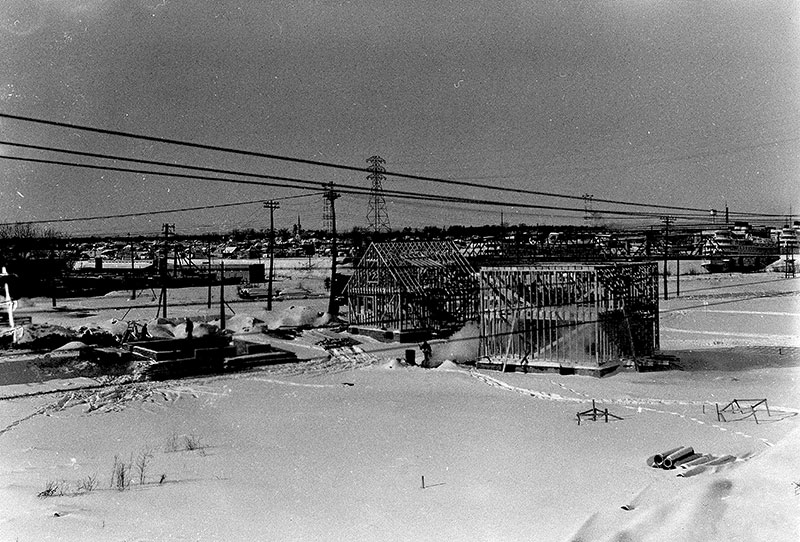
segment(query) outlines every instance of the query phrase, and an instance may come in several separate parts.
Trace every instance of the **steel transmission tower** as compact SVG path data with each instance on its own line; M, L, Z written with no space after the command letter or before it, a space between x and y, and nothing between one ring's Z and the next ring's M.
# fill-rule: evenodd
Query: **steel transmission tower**
M584 200L584 219L588 226L592 227L596 227L600 225L600 214L593 209L593 203L594 195L592 194L585 193L581 196Z
M368 223L368 228L375 233L383 231L390 232L390 224L383 192L382 183L385 178L384 172L386 171L384 166L385 162L381 157L375 155L366 160L370 165L367 169L371 172L366 178L371 181L371 187L369 203L369 209L367 217Z
M325 230L332 231L334 224L334 216L335 210L333 204L333 200L331 200L330 196L333 192L333 182L323 184L323 189L324 191L322 196L323 206L323 227ZM339 197L337 193L337 198Z

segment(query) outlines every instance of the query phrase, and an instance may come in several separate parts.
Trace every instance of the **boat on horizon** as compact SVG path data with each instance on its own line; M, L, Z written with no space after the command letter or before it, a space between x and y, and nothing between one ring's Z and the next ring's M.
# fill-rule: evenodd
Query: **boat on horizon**
M702 246L701 255L705 258L701 265L708 273L745 272L761 271L774 262L780 260L780 248L778 243L766 238L755 236L745 230L718 229L704 231L703 235L708 238Z

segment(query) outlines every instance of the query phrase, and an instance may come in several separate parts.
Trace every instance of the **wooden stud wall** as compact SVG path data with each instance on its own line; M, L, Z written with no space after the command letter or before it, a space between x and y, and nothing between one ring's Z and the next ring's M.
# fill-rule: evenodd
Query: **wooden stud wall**
M349 323L353 325L395 331L434 330L446 325L459 324L478 317L477 276L453 245L430 243L378 243L370 246L347 285L349 316Z
M655 263L634 263L617 265L549 265L485 268L481 271L481 355L512 360L518 364L540 361L569 365L595 366L624 357L649 355L658 350L658 286Z

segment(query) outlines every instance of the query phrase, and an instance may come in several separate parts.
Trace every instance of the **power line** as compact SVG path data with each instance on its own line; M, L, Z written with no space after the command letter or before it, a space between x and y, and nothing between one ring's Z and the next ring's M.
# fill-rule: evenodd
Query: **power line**
M255 177L281 180L285 182L300 184L302 186L289 186L272 182L245 180L155 171L149 170L92 164L86 164L44 159L9 156L5 155L0 158L8 160L55 165L110 171L210 181L261 186L275 186L283 188L299 188L308 189L308 184L317 187L322 183L302 179L254 174L247 174ZM456 204L471 204L504 207L512 206L521 208L564 211L582 213L584 209L559 206L552 206L470 198L417 193L408 191L392 190L384 190L385 194L401 198L431 201L438 201ZM597 209L596 213L612 215L656 218L660 213L647 212L604 210ZM345 193L363 195L367 189L355 187L340 188L340 192ZM677 214L673 213L678 218L695 218L697 215ZM169 167L182 167L173 165ZM59 222L55 220L48 222Z
M169 144L212 151L223 152L313 166L330 168L349 171L370 173L370 169L333 163L274 154L192 142L107 129L5 113L0 113L0 118L5 118L101 134ZM534 190L481 184L475 182L451 180L426 176L386 171L385 175L408 179L425 181L456 186L468 187L530 195L561 198L579 201L584 201L581 196ZM670 210L707 212L707 209L623 201L599 198L594 198L596 202L621 205ZM739 213L743 216L748 213Z
M190 207L174 209L138 212L110 215L99 215L82 217L64 218L48 220L43 219L37 220L20 221L0 223L0 226L5 226L19 224L27 225L51 223L61 223L100 220L135 217L165 214L179 212L183 212L221 208L248 205L261 202L247 201L249 202L239 202L201 206Z
M223 174L294 183L313 187L317 189L322 183L310 180L206 167L181 164L111 155L107 154L72 150L4 141L0 141L0 145L14 146L23 148L55 152L73 155L119 161L127 161L135 163ZM149 175L157 175L204 180L286 188L285 184L268 183L200 176L126 168L76 163L42 159L6 156L0 156L2 158L13 160L96 169L108 170ZM350 185L350 194L368 193L368 189ZM393 191L397 196L414 195L414 192ZM417 193L418 196L429 196Z
M0 223L0 226L44 224L49 223L59 223L102 220L136 217L175 213L231 207L249 205L261 203L266 200L249 201L243 202L236 202L221 204L216 204L201 206L188 207L151 211L145 211L111 215L99 215L80 217L54 219L50 220L42 219L38 220L20 221ZM278 200L283 200L314 196L320 193L306 194L276 198Z
M118 161L119 160L142 164L184 169L195 171L207 172L288 182L309 185L316 187L320 184L315 181L278 176L207 167L189 165L112 155L108 154L73 150L37 145L4 141L0 141L0 145L12 146L29 149L67 154L79 156ZM630 212L610 211L598 210L597 212L618 215L649 216L651 215ZM579 209L555 206L541 206L533 208L579 212ZM104 167L108 166L97 166L66 163L55 161L44 161L44 163L53 163L57 165L66 165L91 168ZM125 168L120 171L147 174L156 174L177 176L181 175L138 170L133 170ZM778 217L778 215L742 213L734 213L738 216L757 216L765 219ZM248 184L261 184L284 187L284 185L278 185L266 183L249 183L245 181L231 179L227 181ZM413 193L402 191L392 190L388 191L384 190L384 193L393 193L399 196ZM22 160L36 161L41 159L26 159L7 156L3 158ZM210 180L222 181L222 179L202 177L189 177ZM355 190L365 191L359 187L349 187ZM704 218L708 211L703 208L702 213ZM682 215L687 218L690 215ZM654 212L652 216L657 216Z
M243 180L176 173L93 164L87 164L45 159L21 157L2 155L0 159L83 168L106 171L112 171L179 178L261 186L268 186L284 188L318 189L323 183L308 180L259 174L240 174L298 184L302 186L292 186L272 182ZM395 196L420 199L431 199L445 201L458 201L458 198L453 198L402 191L391 191ZM341 191L354 194L366 194L368 189L356 187L349 187ZM202 168L191 166L174 166L170 167L184 167L190 169L210 170L212 168ZM224 173L226 170L215 170ZM233 175L237 172L228 172ZM140 162L150 162L140 160Z
M517 209L517 203L509 203L507 206L507 217L527 217L559 219L575 219L575 214L565 214L551 213L544 215L540 213L535 213L531 210ZM691 226L695 227L706 226L723 228L724 224L710 222L707 213L700 216L690 215L678 215L672 214L686 221L691 221L691 223L682 225L681 227ZM453 207L446 202L432 201L415 201L413 202L394 202L398 204L420 206L445 209L450 209ZM644 215L636 214L629 216L617 216L613 217L613 221L645 221L645 225L648 219L657 219L662 215L658 213L654 213L650 215ZM752 221L761 220L767 221L775 220L774 215L761 215L747 218ZM477 212L488 213L496 213L496 209L481 209ZM356 194L355 197L364 198L368 198L370 195ZM578 209L573 209L573 212L578 212ZM566 210L563 207L559 210Z

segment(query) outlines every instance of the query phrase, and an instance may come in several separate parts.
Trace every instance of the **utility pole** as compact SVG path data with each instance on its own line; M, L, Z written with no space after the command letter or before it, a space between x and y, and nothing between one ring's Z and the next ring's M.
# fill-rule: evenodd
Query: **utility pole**
M210 239L207 242L207 258L208 280L207 308L211 310L212 304L212 288L213 280L211 256L211 244Z
M224 330L226 327L225 302L224 297L225 278L224 261L222 258L220 261L220 329Z
M162 227L164 236L164 244L161 256L159 262L159 268L162 287L159 299L159 306L157 316L160 314L162 305L163 305L163 317L167 319L167 286L168 274L167 263L169 251L168 242L168 238L170 234L175 232L175 224L164 223Z
M8 319L10 328L14 329L15 327L13 311L14 313L15 303L10 296L9 285L8 281L10 276L4 265L0 272L0 278L2 278L4 283L5 299L3 304L7 311ZM16 344L16 334L12 334L12 341Z
M178 262L179 264L178 255L178 244L176 241L173 245L173 272L172 277L177 279L178 275Z
M664 291L664 300L668 300L668 266L669 244L669 227L670 221L674 219L669 216L662 216L661 219L665 225L663 245L664 265L663 275Z
M54 264L54 239L50 238L50 249L49 253L50 263L50 268L52 273L50 281L51 291L51 299L52 306L54 309L57 305L56 296L57 298L56 289L56 276L55 271L56 267Z
M269 261L268 284L268 291L267 310L272 311L274 258L275 233L274 230L274 210L279 208L279 203L274 200L270 200L264 203L264 208L270 209L270 223L269 246Z
M335 292L337 261L338 256L337 237L335 207L335 200L339 198L340 194L335 191L333 181L323 186L324 192L324 198L329 204L329 208L330 214L325 216L329 217L332 236L331 249L331 265L330 294L328 308L328 312L331 317L336 316L339 308L335 296Z
M131 281L132 287L131 300L136 300L136 286L135 259L135 255L133 243L130 233L128 236L129 244L131 252Z

